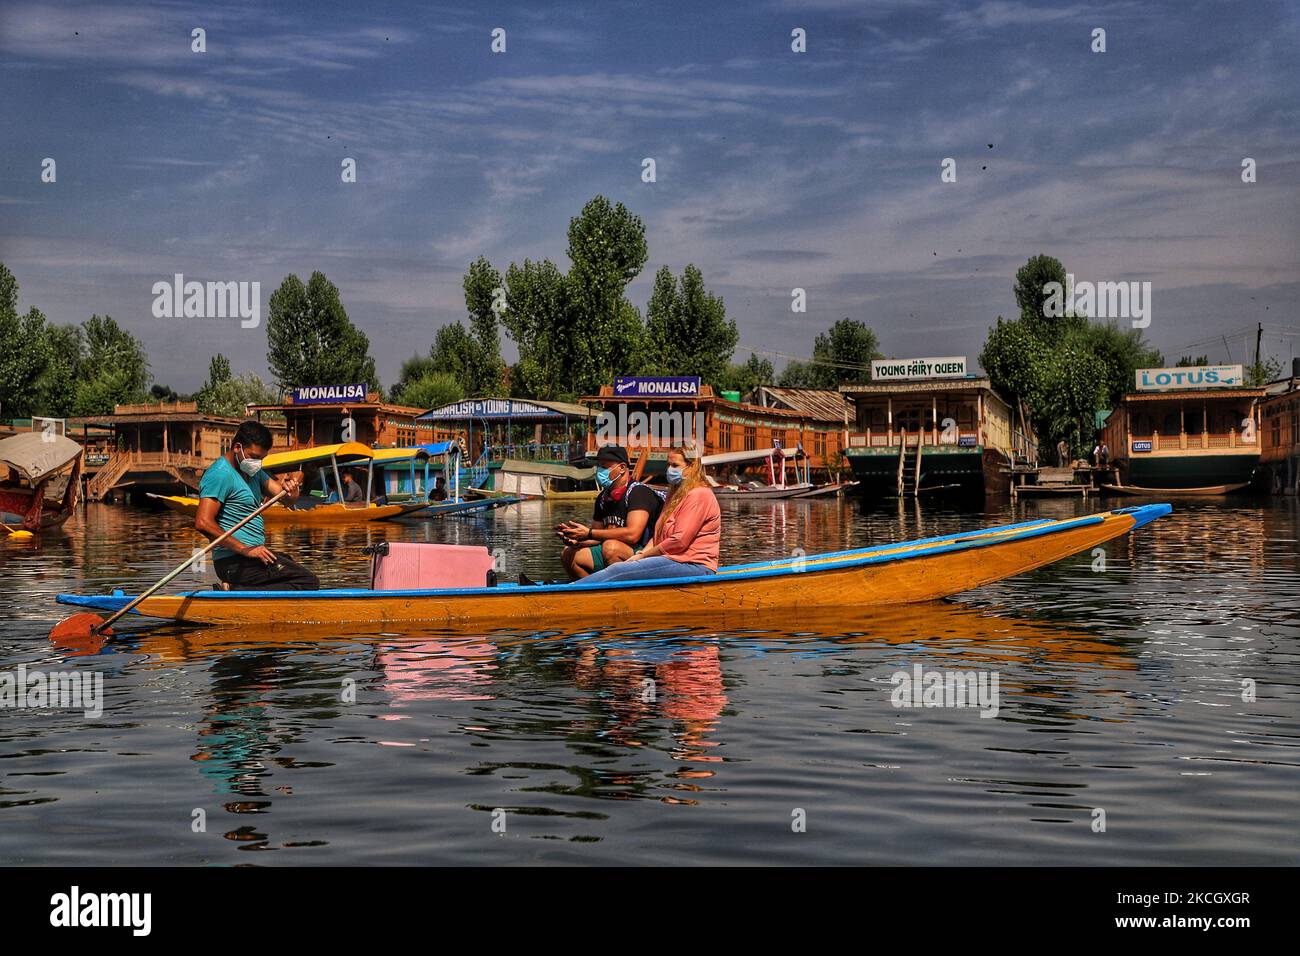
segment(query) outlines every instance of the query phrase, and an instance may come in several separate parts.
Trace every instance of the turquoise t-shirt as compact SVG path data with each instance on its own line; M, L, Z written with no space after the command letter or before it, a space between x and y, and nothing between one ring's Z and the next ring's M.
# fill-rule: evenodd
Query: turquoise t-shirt
M252 513L262 502L270 474L263 469L253 478L247 477L222 456L206 469L201 479L198 493L200 498L211 498L217 500L220 506L217 515L217 524L226 531ZM259 516L234 533L233 537L246 545L254 547L265 544L263 517ZM214 560L231 556L236 553L220 545L213 552Z

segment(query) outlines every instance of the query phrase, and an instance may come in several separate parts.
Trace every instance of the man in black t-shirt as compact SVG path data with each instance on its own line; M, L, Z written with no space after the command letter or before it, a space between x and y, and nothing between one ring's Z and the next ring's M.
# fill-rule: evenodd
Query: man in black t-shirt
M596 481L601 490L595 502L591 525L585 525L575 521L567 521L557 526L556 531L566 544L561 559L567 573L571 579L581 578L612 564L623 561L650 543L663 502L660 493L633 479L628 454L623 446L607 445L598 450Z

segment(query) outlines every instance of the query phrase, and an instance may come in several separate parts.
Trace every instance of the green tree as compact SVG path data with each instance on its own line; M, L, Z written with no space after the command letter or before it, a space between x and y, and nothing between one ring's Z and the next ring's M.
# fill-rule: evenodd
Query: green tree
M379 391L380 387L367 336L352 324L341 301L337 287L317 270L305 286L295 274L288 275L270 298L267 325L268 365L281 389L309 385L364 383L372 390Z
M507 306L501 317L508 333L517 346L520 358L511 377L511 390L514 395L550 399L572 396L575 392L572 366L577 348L575 340L580 333L574 326L575 313L571 306L568 286L564 276L550 260L535 263L526 258L522 266L511 264L506 273Z
M462 400L466 397L459 381L453 376L445 372L427 371L406 383L400 393L400 398L394 398L401 404L428 410Z
M80 327L72 324L62 325L47 324L45 330L47 345L45 363L36 386L36 406L41 414L54 417L67 417L72 414L71 409L81 376L85 350L84 340Z
M806 362L798 360L790 360L784 367L779 377L777 384L782 387L799 388L822 388L824 381L822 370L813 362Z
M1035 333L1033 327L1020 320L1006 320L999 316L987 339L978 360L989 377L993 390L1010 399L1022 398L1033 408L1037 407L1043 384L1043 371L1050 358L1051 344Z
M521 356L510 376L511 394L555 399L593 393L615 375L639 371L645 360L644 329L639 312L623 295L628 283L640 272L648 256L642 220L602 196L596 196L569 223L567 253L572 266L564 274L549 260L510 265L505 274L506 307L500 318Z
M497 289L504 290L501 275L483 256L471 264L463 282L466 306L469 317L469 335L474 347L473 359L468 370L468 379L460 383L469 394L476 397L500 395L503 387L504 363L501 357L497 306Z
M1259 387L1277 379L1281 376L1281 363L1274 357L1265 357L1245 367L1244 372L1246 385L1252 387Z
M660 375L698 375L707 381L715 381L723 374L740 337L734 320L727 319L723 300L705 290L701 271L692 264L686 267L679 284L667 266L661 268L656 275L646 314L645 336L648 369Z
M776 373L770 360L760 358L755 354L751 354L748 360L741 364L730 363L714 383L719 390L732 390L740 392L742 396L751 393L761 386L776 384Z
M254 373L249 372L239 376L228 376L215 382L209 381L196 396L199 410L207 414L241 419L247 415L247 406L276 404L281 396L272 385L264 381Z
M397 383L392 388L390 392L390 400L397 404L408 404L403 397L406 388L416 381L428 374L434 372L433 362L430 356L417 353L403 362Z
M836 322L828 332L817 335L814 345L814 363L817 367L814 376L819 383L817 387L832 389L845 384L865 383L870 380L870 370L872 361L883 357L876 334L863 322L846 317Z
M640 332L639 316L635 328L628 320L631 314L622 296L627 284L639 274L648 257L644 223L619 203L613 205L602 195L588 202L578 216L569 221L567 254L572 264L566 278L572 315L570 327L573 367L570 388L576 393L593 394L622 370L617 364L640 350L639 342L628 346L627 337Z
M36 307L31 307L25 315L19 315L19 285L12 273L0 262L0 412L6 417L28 417L38 409L38 383L49 359L45 317Z
M135 404L146 400L150 377L149 364L141 342L121 327L109 316L95 314L81 326L81 340L84 344L84 353L79 363L78 381L72 404L73 415L109 414L116 404Z
M1022 316L1010 321L999 316L978 358L994 389L1012 401L1020 400L1027 404L1039 442L1050 447L1063 437L1075 448L1092 441L1095 411L1114 406L1121 396L1134 387L1134 372L1139 368L1163 365L1162 354L1144 340L1141 330L1122 328L1114 322L1091 323L1086 316L1069 314L1057 317L1043 315L1041 290L1047 282L1065 282L1065 269L1057 259L1043 255L1032 257L1016 274L1013 291Z
M1064 302L1064 289L1067 279L1066 269L1058 259L1045 255L1038 255L1031 258L1017 271L1013 288L1021 320L1036 329L1045 327L1059 331L1065 328L1077 328L1087 323L1087 317L1074 313L1070 303ZM1063 314L1054 316L1048 314L1048 307L1051 296L1047 287L1054 282L1061 287L1059 298Z
M1089 323L1080 330L1082 337L1081 347L1085 348L1100 361L1103 371L1103 404L1097 407L1113 408L1124 394L1135 388L1135 371L1142 368L1163 367L1164 359L1162 353L1145 341L1142 330L1133 328L1123 329L1116 322Z
M233 376L229 359L219 352L211 358L207 382L207 386L214 386L228 380Z

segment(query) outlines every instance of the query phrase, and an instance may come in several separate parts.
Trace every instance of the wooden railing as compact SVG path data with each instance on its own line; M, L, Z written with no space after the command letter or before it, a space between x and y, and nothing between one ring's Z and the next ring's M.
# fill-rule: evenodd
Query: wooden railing
M898 447L905 430L901 428L894 432L880 432L850 433L848 437L848 447L866 447L887 448ZM974 439L975 444L980 444L978 432L967 430L958 431L956 440L952 442L943 442L943 432L939 432L938 441L930 429L918 433L907 433L907 443L912 446L921 445L928 447L951 445L960 447L962 439Z
M129 471L138 466L148 467L203 468L209 463L202 457L188 453L167 451L145 452L127 450L112 453L87 486L87 496L93 500L100 500Z
M1250 448L1258 448L1258 439L1256 435L1249 438L1234 429L1224 433L1211 433L1167 435L1163 436L1157 431L1149 435L1133 434L1129 436L1130 445L1135 442L1151 442L1151 452L1165 450L1200 450L1243 447Z

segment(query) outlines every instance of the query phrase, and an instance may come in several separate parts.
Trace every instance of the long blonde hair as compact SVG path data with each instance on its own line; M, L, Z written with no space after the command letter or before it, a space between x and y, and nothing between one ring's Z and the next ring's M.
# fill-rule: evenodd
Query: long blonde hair
M662 510L656 526L657 531L668 518L685 499L688 493L697 487L708 487L702 455L693 441L689 441L682 445L671 448L669 452L670 457L673 453L681 455L685 463L682 480L673 488Z

